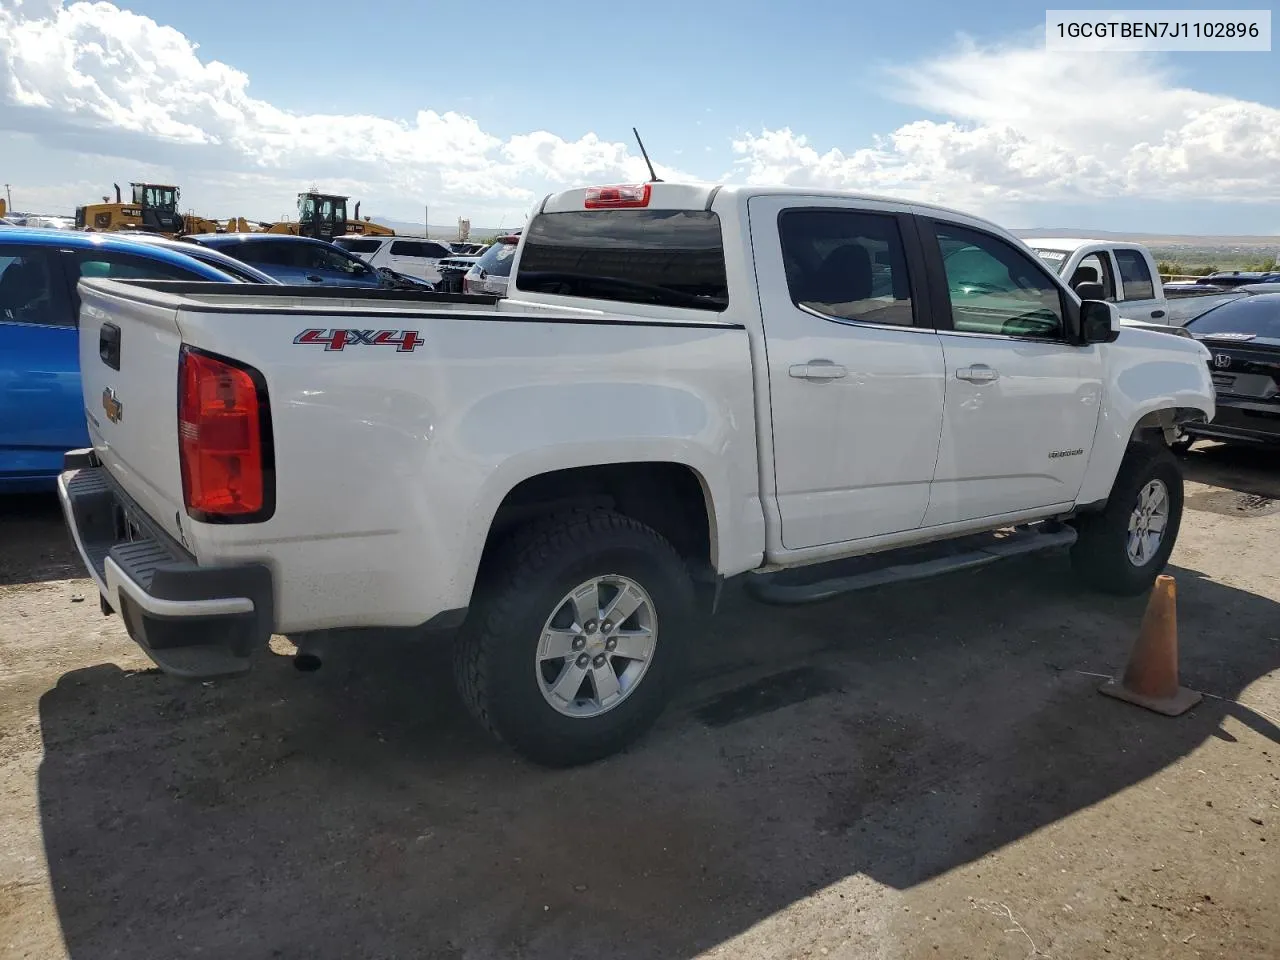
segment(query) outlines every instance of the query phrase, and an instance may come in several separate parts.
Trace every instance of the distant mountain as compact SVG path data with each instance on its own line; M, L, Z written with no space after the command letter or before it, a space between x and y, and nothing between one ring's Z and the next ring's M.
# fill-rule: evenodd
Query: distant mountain
M394 230L397 235L414 236L424 236L422 222L405 221L381 216L376 214L367 214L373 220ZM429 236L434 239L451 241L457 239L457 222L447 225L431 224L429 230ZM476 239L485 239L501 231L499 227L489 227L472 224L469 235ZM505 225L508 229L513 225Z
M1270 251L1280 247L1280 236L1234 235L1181 235L1138 233L1123 233L1076 227L1061 227L1057 228L1034 228L1016 229L1011 232L1023 239L1059 237L1122 241L1126 240L1150 246L1204 248L1220 247L1229 248L1253 248Z

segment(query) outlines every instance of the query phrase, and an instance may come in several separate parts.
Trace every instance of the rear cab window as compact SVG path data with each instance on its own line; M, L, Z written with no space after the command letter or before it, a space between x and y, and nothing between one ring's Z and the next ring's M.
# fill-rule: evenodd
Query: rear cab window
M613 209L541 213L532 220L526 230L515 286L518 290L620 302L724 312L728 307L728 291L722 230L718 214L704 210ZM495 274L484 262L492 256L499 262L512 256L499 249L506 244L497 244L481 257L480 268Z

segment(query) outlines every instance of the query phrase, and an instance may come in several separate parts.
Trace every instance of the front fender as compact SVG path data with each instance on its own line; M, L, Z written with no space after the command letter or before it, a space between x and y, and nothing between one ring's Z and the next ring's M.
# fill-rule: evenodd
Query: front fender
M1129 443L1143 419L1162 411L1171 411L1176 422L1192 418L1211 420L1215 413L1215 395L1207 362L1210 354L1199 342L1166 334L1125 327L1116 341L1106 346L1105 355L1106 373L1103 405L1087 470L1077 501L1082 504L1096 503L1108 497Z

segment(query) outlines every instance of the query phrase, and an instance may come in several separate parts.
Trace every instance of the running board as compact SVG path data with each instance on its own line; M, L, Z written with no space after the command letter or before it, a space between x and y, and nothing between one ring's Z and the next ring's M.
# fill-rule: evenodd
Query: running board
M889 551L782 570L774 573L747 575L746 590L758 601L776 605L794 605L814 602L873 587L922 579L987 565L1003 558L1072 545L1078 537L1073 527L1054 521L1036 523Z

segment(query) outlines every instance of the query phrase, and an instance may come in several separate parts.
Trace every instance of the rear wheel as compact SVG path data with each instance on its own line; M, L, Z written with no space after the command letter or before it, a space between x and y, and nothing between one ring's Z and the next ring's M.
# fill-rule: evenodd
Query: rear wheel
M1108 503L1102 512L1077 518L1074 522L1079 535L1071 553L1074 570L1088 585L1105 592L1121 595L1137 595L1149 589L1168 561L1178 535L1183 505L1183 481L1179 464L1169 449L1161 445L1136 443L1130 445L1119 471Z
M460 693L475 716L496 736L533 761L549 766L569 766L590 762L621 750L647 730L660 714L678 671L682 644L693 606L693 589L683 561L658 533L627 517L598 508L558 515L531 525L507 541L487 564L475 608L459 637L455 655L455 675Z

